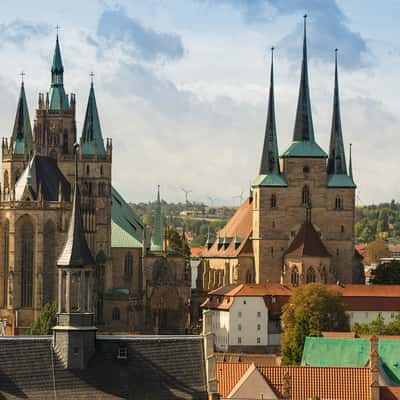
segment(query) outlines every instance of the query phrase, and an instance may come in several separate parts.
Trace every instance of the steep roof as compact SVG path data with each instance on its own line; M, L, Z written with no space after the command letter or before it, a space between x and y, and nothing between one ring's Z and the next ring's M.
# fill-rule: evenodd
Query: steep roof
M69 183L58 167L56 160L50 157L40 156L35 154L18 180L15 186L16 201L24 200L23 196L27 189L34 200L38 200L39 192L41 190L44 201L58 201L59 195L59 191L61 188L62 199L69 202L71 189Z
M201 257L236 257L239 255L253 255L252 246L250 238L252 233L252 198L247 198L238 209L223 228L219 232L210 249L206 247Z
M312 223L310 222L304 222L297 233L295 237L285 252L285 256L301 257L305 256L314 257L329 257L331 256L322 241L319 234L316 231Z
M26 398L40 400L55 399L102 399L106 400L128 398L155 400L198 400L207 400L202 337L184 336L174 338L158 336L135 337L125 336L98 336L96 342L96 353L89 363L87 368L81 371L65 369L59 356L52 350L52 337L12 337L0 338L0 362L1 368L0 397L5 399ZM127 348L127 360L119 360L117 356L119 347Z
M112 201L111 216L112 220L111 225L112 232L111 233L111 247L136 248L140 248L143 234L144 225L132 209L114 187L112 187Z
M315 398L350 400L370 400L370 394L371 376L369 368L304 367L292 366L285 367L273 366L256 366L265 378L278 397L282 398L283 394L283 384L285 375L290 377L291 389L291 400L301 400ZM221 397L226 397L247 371L251 365L250 363L217 363L217 371L218 391Z
M91 84L87 107L85 117L84 123L82 131L81 141L82 153L84 155L105 155L105 150L100 121L98 113L97 106L93 84L93 81Z
M32 151L32 142L33 142L31 125L29 115L28 107L25 93L24 84L22 81L20 92L17 109L13 130L11 140L13 148L12 147L13 154L17 154L21 155L25 154L30 155Z
M164 235L164 221L161 207L160 192L160 186L158 185L157 191L157 195L155 213L155 221L154 230L151 243L151 251L155 251L157 252L162 251L163 247Z

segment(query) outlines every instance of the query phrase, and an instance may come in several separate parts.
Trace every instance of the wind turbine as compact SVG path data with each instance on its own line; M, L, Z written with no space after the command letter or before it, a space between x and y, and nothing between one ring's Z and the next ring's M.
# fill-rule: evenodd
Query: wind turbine
M189 194L192 193L192 190L185 189L184 187L179 188L184 192L185 196L185 201L187 205L189 203L188 198Z

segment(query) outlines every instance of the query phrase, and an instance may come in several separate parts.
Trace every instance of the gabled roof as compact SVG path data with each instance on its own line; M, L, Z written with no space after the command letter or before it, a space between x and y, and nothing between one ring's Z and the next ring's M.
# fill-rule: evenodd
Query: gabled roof
M61 189L62 200L69 201L71 188L69 183L58 167L56 160L50 157L34 155L26 168L18 180L15 186L15 192L16 200L20 201L25 199L23 197L27 187L34 201L37 200L39 195L39 191L41 191L44 201L59 201L59 190Z
M219 232L212 245L209 250L207 246L202 254L202 257L236 257L239 255L252 255L253 252L250 238L252 233L252 199L247 198L227 223ZM224 237L227 245L223 245Z
M142 240L144 225L132 209L114 187L112 187L112 201L111 216L112 220L111 227L112 230L111 235L111 247L138 248L142 246L141 242Z
M319 233L317 233L312 223L310 222L304 222L297 233L295 237L284 254L285 256L302 257L306 256L311 257L332 257L328 251L322 241L320 237Z
M21 155L25 154L30 155L32 151L32 142L33 142L31 125L29 115L28 107L25 93L24 84L22 81L20 92L17 109L11 140L13 148L12 147L13 154L17 155Z
M97 107L93 84L93 81L91 84L87 107L85 117L84 123L82 131L81 141L82 153L84 155L105 155L105 150L101 127Z

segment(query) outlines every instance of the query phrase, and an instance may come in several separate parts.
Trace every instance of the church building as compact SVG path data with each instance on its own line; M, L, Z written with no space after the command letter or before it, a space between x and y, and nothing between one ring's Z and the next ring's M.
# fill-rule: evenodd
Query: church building
M32 131L23 81L21 86L14 126L10 139L4 138L2 142L2 173L0 203L0 318L5 319L13 334L25 333L33 320L37 319L43 306L57 300L58 280L55 266L68 237L68 226L71 216L75 172L74 145L79 142L80 150L77 164L80 190L80 208L85 236L91 256L95 260L93 300L96 324L99 330L125 332L184 332L187 326L187 305L190 297L190 280L185 256L171 251L165 243L160 196L158 191L157 225L151 238L143 224L120 194L112 185L112 140L103 138L96 101L93 80L90 85L89 96L81 136L77 134L75 94L67 95L64 88L64 71L58 34L51 69L51 87L46 94L40 93ZM169 315L176 316L171 326Z
M305 19L300 84L292 143L282 154L278 154L278 137L275 118L273 55L272 49L270 84L265 135L259 172L252 184L251 193L224 228L220 230L216 238L208 238L202 257L202 269L198 277L198 286L203 292L229 283L280 283L294 286L309 282L332 283L363 283L363 274L360 268L360 259L354 249L355 185L352 172L351 149L349 163L346 162L340 114L337 53L335 49L335 62L333 108L329 152L327 153L318 145L314 131L312 116L308 74L306 23Z

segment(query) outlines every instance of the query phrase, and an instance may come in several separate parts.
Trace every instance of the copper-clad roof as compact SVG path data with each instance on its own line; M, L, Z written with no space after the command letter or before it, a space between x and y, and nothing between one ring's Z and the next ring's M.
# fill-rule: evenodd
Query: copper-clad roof
M301 257L305 256L318 257L329 257L331 256L322 241L318 233L311 222L304 222L293 240L284 254L287 255Z

